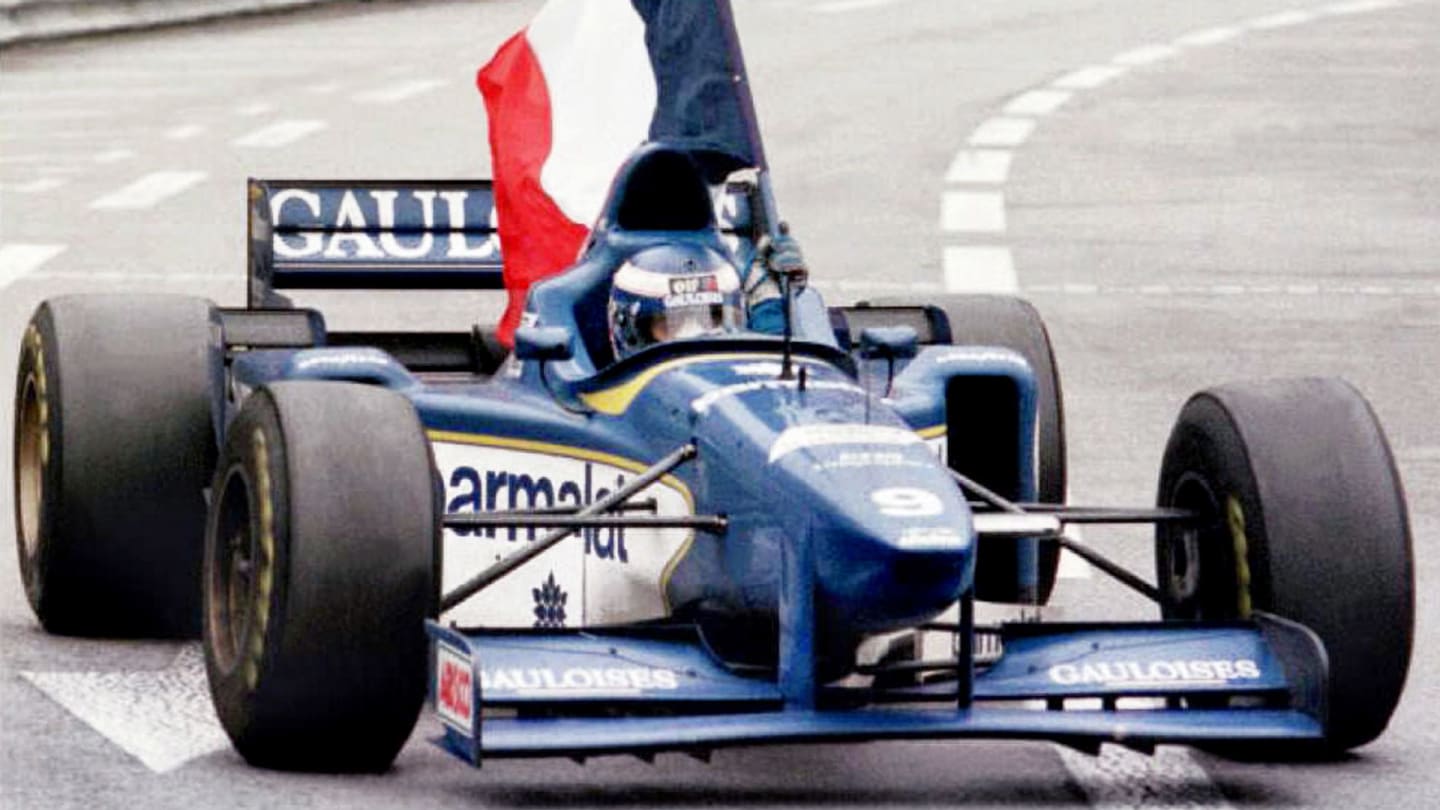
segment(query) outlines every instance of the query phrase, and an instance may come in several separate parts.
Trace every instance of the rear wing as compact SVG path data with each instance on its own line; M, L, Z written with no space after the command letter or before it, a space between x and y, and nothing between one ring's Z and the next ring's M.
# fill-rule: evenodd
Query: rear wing
M275 290L296 289L503 289L501 249L495 227L493 190L490 181L300 181L251 179L248 184L249 220L247 305L251 308L289 307L290 302Z

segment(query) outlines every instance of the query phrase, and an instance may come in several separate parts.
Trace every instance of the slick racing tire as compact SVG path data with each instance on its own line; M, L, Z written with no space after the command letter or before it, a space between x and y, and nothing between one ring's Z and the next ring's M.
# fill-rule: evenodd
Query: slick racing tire
M258 390L246 402L230 428L216 472L205 546L204 646L210 686L218 716L237 750L253 765L277 769L329 772L380 772L389 767L413 729L426 689L428 646L423 622L436 606L435 550L439 542L439 506L433 482L431 450L411 403L396 393L372 386L333 382L281 382Z
M206 506L204 496L216 455L214 408L220 388L222 361L213 305L199 298L155 295L81 295L50 299L39 306L29 322L20 350L14 416L14 499L20 572L28 600L46 631L68 635L130 637L196 637L200 627L200 574Z
M952 345L993 346L1012 350L1024 357L1034 372L1037 388L1037 494L1039 502L1057 504L1065 502L1067 485L1063 398L1059 373L1047 330L1039 313L1029 302L1019 298L997 295L955 295L938 297L932 304L942 308L948 319ZM1001 603L1026 601L1014 586L1018 579L1013 540L982 540L977 552L976 599ZM1058 542L1042 541L1039 547L1039 605L1048 602L1056 581L1060 551ZM966 469L959 458L951 458L959 470L986 484L983 468ZM952 430L961 430L960 426L951 425Z
M1197 529L1162 524L1156 538L1157 575L1165 619L1216 620L1246 618L1254 611L1265 611L1304 624L1322 640L1329 660L1328 725L1323 747L1269 750L1283 756L1339 752L1365 744L1382 733L1400 697L1411 656L1414 608L1412 544L1402 486L1386 439L1369 405L1355 389L1337 379L1299 379L1222 386L1196 395L1183 407L1167 445L1160 474L1159 505L1199 511L1205 518ZM1253 758L1253 749L1224 752Z

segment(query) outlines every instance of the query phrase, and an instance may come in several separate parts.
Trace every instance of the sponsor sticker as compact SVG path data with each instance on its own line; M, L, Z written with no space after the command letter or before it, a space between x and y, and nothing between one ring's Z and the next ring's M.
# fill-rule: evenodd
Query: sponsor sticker
M1258 661L1246 659L1207 659L1140 661L1130 660L1080 664L1071 663L1052 665L1048 671L1050 681L1063 686L1169 686L1222 685L1231 681L1257 680L1263 677Z
M436 708L439 718L446 724L467 735L474 735L474 703L473 670L469 657L465 654L446 644L437 644L436 676Z
M901 548L913 550L930 549L949 549L963 544L963 538L960 533L949 527L910 527L903 530L896 540L896 544Z
M557 669L547 667L482 669L480 674L482 690L504 691L524 695L576 696L583 695L629 695L652 691L672 691L680 688L676 672L668 669L633 666L621 667L576 667Z
M898 446L920 444L924 441L911 430L895 427L860 424L836 424L795 425L779 435L770 450L768 461L772 463L797 450L826 446L845 445L855 445Z

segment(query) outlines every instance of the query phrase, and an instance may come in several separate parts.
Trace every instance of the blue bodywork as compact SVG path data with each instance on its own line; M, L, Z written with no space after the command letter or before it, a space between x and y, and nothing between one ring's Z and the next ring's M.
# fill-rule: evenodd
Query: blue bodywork
M523 630L451 627L432 621L432 697L446 729L440 745L476 766L487 756L638 754L771 742L987 737L1052 739L1076 745L1322 738L1325 650L1307 629L1263 615L1246 624L1005 625L998 660L979 661L967 602L976 578L977 517L932 444L950 433L949 454L964 453L946 403L954 381L982 376L1009 381L1016 412L1014 493L1033 501L1036 487L1036 380L1026 361L1015 352L984 346L922 346L913 358L866 358L840 342L819 294L808 288L795 299L794 375L782 377L782 339L759 332L661 344L616 362L604 326L609 274L636 249L667 241L704 244L748 266L755 251L743 222L716 222L709 190L697 174L684 174L685 154L657 147L642 151L619 176L600 221L576 266L530 291L528 324L564 329L573 338L565 360L508 360L491 376L431 378L377 348L257 348L233 354L230 377L239 391L286 379L347 380L384 386L409 397L430 434L557 448L625 460L638 471L690 443L697 459L670 474L690 495L694 514L724 516L723 533L695 532L662 581L667 618L625 626ZM953 627L959 654L943 677L891 685L856 682L855 646L869 636L931 623L957 600L968 607ZM337 267L284 265L269 255L252 259L252 302L267 303L282 279L312 281ZM252 224L252 244L271 252L274 239L297 251L306 225L285 222L286 212L261 206ZM340 189L288 196L305 216L320 217ZM1036 584L1035 538L1018 537L1021 586ZM468 286L485 286L497 267L453 262L443 272L467 274ZM478 241L486 228L448 224ZM390 241L418 251L414 232ZM484 210L470 200L452 210Z

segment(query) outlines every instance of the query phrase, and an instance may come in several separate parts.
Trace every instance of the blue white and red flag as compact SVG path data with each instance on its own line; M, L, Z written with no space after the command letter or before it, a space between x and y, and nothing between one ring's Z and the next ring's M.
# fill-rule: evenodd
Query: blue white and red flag
M550 0L526 28L507 41L477 74L487 109L497 212L509 301L499 329L500 341L510 346L530 284L572 264L602 206L615 171L635 148L647 140L665 140L726 153L740 163L763 168L764 159L728 0Z

